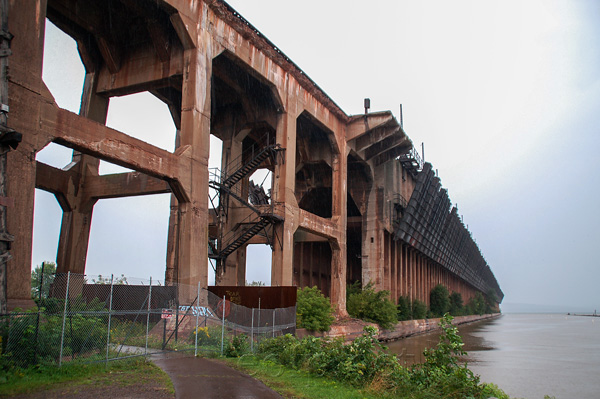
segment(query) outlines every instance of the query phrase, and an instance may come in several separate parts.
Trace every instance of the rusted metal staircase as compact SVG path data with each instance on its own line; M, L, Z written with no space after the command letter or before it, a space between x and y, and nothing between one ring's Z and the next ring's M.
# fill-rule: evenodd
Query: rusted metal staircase
M210 245L209 258L217 260L217 267L223 267L225 259L255 236L263 232L269 240L268 227L281 222L283 218L274 214L274 204L258 206L252 205L248 200L248 193L242 193L238 183L243 179L253 174L266 160L270 158L273 166L278 163L280 154L285 150L277 144L271 144L258 149L252 148L242 154L238 161L233 161L220 175L213 173L213 179L209 180L209 185L216 193L219 198L218 213L218 235L216 244ZM237 223L235 228L228 232L224 231L229 208L229 199L234 199L239 203L252 211L247 218ZM227 170L234 170L230 175Z
M240 228L240 232L233 237L232 237L230 241L224 243L224 249L218 253L218 258L224 259L252 238L258 234L268 226L283 221L283 219L275 215L263 214L256 218L250 223L248 228Z
M270 157L276 161L277 153L283 150L277 143L273 145L268 145L257 152L256 155L252 156L250 161L241 165L230 175L225 178L221 183L225 186L230 188L246 176L250 176L264 161Z

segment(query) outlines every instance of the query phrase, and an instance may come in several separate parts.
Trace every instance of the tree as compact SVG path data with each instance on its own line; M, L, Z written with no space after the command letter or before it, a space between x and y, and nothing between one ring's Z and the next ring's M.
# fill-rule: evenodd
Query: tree
M460 293L454 292L449 296L450 304L449 313L454 316L458 316L463 314L464 310L463 301L462 295Z
M108 277L103 277L102 275L98 275L98 279L91 279L94 284L106 285L110 285L112 280ZM127 278L122 273L120 277L113 277L113 285L128 285L128 283Z
M420 319L425 319L427 315L427 307L425 303L415 298L412 304L412 313L413 319L417 320Z
M398 320L397 315L397 308L389 299L389 291L375 291L371 282L360 291L358 292L353 291L349 296L347 302L347 307L348 313L352 316L363 320L377 323L382 329L388 329L394 326Z
M475 314L482 315L485 313L486 309L486 305L485 300L482 293L478 291L473 298L469 301L468 306L469 314Z
M412 307L410 299L408 296L400 296L398 300L397 311L397 316L399 321L412 320Z
M440 317L445 314L449 310L450 306L449 293L447 288L443 284L438 284L431 290L430 295L430 310L434 317Z
M41 298L48 298L49 294L50 286L53 282L55 277L56 271L56 264L53 262L44 262L40 265L35 267L31 274L31 294L33 299L38 299L40 296L40 283L41 285ZM42 265L44 270L42 276Z
M489 289L485 297L486 305L486 313L491 313L496 312L496 308L498 300L497 297L495 290L491 289Z
M333 313L333 309L328 298L326 298L316 286L312 287L306 287L298 290L297 301L297 326L312 331L328 331L332 322L334 321Z

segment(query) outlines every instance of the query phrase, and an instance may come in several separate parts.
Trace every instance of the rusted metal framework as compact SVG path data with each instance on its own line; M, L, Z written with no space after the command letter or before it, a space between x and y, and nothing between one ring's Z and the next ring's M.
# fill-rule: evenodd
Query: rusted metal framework
M8 230L18 233L8 267L8 306L24 305L29 298L34 195L35 187L53 193L64 212L56 261L59 272L84 273L94 205L102 199L163 193L172 193L166 260L166 281L191 286L208 284L209 258L217 260L216 279L218 286L245 285L247 245L268 244L273 249L270 264L272 286L317 285L330 297L340 315L345 314L346 283L372 281L377 289L388 289L395 301L400 294L428 301L429 290L439 282L462 294L465 301L476 292L495 287L488 267L463 225L458 225L454 210L448 215L449 200L419 156L402 127L389 111L348 116L293 62L223 0L11 0L8 7L13 35L11 69L8 83L11 118L7 127L23 133L23 143L8 155L8 195L16 203L8 218ZM174 153L164 150L105 126L110 97L148 91L168 105L177 131ZM79 115L59 108L41 77L45 23L47 19L75 40L86 72ZM73 161L62 170L35 161L35 154L52 142L74 149ZM220 172L208 173L209 139L212 134L223 142ZM258 169L269 170L271 193L257 189L249 177ZM126 174L98 175L100 159L135 170ZM184 290L177 293L184 298L195 295Z
M430 163L425 163L423 170L418 175L414 190L406 210L402 216L395 231L395 239L401 240L461 278L482 292L488 294L492 291L501 302L503 295L497 281L467 229L458 216L456 206L450 210L451 202L448 196L447 190L441 188L441 184L439 178L435 176Z

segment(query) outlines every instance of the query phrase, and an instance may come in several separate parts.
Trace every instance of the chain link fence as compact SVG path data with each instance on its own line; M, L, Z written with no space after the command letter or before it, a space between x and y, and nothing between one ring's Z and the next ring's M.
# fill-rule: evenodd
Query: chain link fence
M175 285L161 286L152 281L122 277L117 279L92 279L84 275L68 273L52 275L40 284L37 310L0 315L1 361L22 367L38 364L55 364L59 366L67 362L104 362L167 351L212 352L217 354L234 355L246 350L255 350L262 339L295 332L296 322L296 307L272 309L249 308L233 303L198 286Z

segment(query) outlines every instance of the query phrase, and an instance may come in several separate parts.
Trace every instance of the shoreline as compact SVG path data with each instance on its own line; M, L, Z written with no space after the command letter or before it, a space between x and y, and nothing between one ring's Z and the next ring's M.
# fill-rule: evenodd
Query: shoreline
M304 329L296 329L296 336L300 339L309 335L317 337L325 337L332 338L343 337L347 341L352 340L363 333L364 326L372 326L376 328L378 332L378 340L382 342L387 342L399 340L413 336L438 330L439 326L440 318L434 318L432 319L423 319L403 321L398 322L393 329L387 330L381 330L377 324L363 321L358 319L346 319L340 320L332 325L329 331L325 332L311 332ZM466 324L493 318L500 317L502 313L462 316L455 316L452 324L457 325Z

